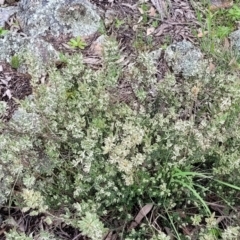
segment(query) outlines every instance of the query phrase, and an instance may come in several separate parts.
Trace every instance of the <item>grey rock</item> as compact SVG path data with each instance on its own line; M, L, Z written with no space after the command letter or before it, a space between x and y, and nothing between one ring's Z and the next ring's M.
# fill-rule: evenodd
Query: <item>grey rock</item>
M8 32L3 38L0 38L0 61L4 61L11 62L12 56L16 54L23 55L24 55L24 51L27 51L28 53L33 55L36 59L39 66L39 74L44 71L45 67L51 63L55 60L57 60L59 55L58 52L54 49L52 45L46 42L40 38L29 37L23 36L17 33L12 32Z
M38 35L43 36L49 33L55 36L59 36L61 34L71 34L74 36L83 36L90 35L96 32L100 26L100 17L95 10L93 5L89 1L85 0L33 0L22 0L19 5L20 10L17 14L17 18L22 28L24 33L30 36L36 36Z
M11 16L17 12L18 8L16 7L11 6L9 7L0 8L0 27L5 27L5 23L8 21Z
M100 44L104 44L104 43L106 40L106 36L102 35L98 37L95 41L96 43Z
M187 41L183 41L172 44L168 47L167 48L165 52L165 59L169 67L171 67L175 74L183 74L181 75L185 78L195 77L198 76L202 76L205 71L206 71L207 65L206 61L203 59L203 55L199 49L194 46L191 42Z
M0 60L10 62L11 58L14 54L19 52L20 50L27 42L26 38L22 37L19 34L15 33L9 32L2 38L0 38Z
M235 30L237 31L232 32L229 37L230 38L233 49L234 50L239 54L240 54L240 30Z
M9 32L3 37L0 38L0 61L4 61L11 62L12 56L15 55L23 55L24 51L28 53L25 57L32 55L36 61L37 65L36 77L41 75L49 64L59 59L59 54L58 53L51 44L43 40L43 36L50 34L57 36L68 34L75 36L83 36L90 35L96 32L100 26L100 18L95 10L93 5L87 0L21 0L17 8L8 8L8 13L4 11L4 15L0 15L2 24L9 19L9 17L17 11L17 18L24 34L19 34L15 32ZM18 69L18 71L27 72L28 68L27 63Z

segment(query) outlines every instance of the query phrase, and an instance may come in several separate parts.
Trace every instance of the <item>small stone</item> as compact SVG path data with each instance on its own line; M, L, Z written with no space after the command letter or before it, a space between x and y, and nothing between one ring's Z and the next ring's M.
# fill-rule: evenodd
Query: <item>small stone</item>
M93 53L100 56L102 55L103 47L105 40L106 42L106 37L103 35L102 35L98 37L92 44L90 48Z
M185 78L200 76L206 71L206 62L205 60L204 62L203 55L199 49L194 46L191 42L185 40L183 41L172 44L166 49L164 57L169 67L171 67L175 74L180 74Z
M232 32L229 37L231 41L231 44L233 48L233 51L234 49L239 56L240 54L240 30L235 30L237 31Z

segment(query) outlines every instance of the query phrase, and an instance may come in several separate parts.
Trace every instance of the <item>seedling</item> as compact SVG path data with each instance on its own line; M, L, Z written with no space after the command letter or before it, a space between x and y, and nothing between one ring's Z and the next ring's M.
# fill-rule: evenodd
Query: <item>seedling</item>
M18 69L21 63L21 61L18 55L14 55L11 59L10 64L12 68L17 69Z
M159 22L156 20L154 20L151 25L153 26L151 27L157 28L159 26Z
M228 16L233 20L236 21L240 20L240 8L238 6L234 5L228 12Z
M9 31L4 29L5 28L0 27L0 36L6 35L5 34Z
M149 19L148 17L149 11L149 6L146 4L142 4L140 9L138 10L141 12L142 22L145 24L147 24Z
M85 48L87 45L85 41L79 36L78 37L70 39L70 41L68 43L71 47L76 48L83 49L81 50L85 49Z
M115 20L115 27L119 29L125 22L124 20L121 20L117 18Z
M215 32L216 36L220 38L221 39L222 39L229 35L229 33L231 33L233 29L227 26L219 26L218 28L217 26L216 33Z
M59 56L60 61L63 63L67 63L67 57L62 53L60 53Z

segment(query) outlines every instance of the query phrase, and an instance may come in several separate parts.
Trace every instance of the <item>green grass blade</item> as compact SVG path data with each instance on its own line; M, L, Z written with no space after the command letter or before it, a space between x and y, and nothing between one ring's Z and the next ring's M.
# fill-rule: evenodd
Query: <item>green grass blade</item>
M205 209L208 214L211 215L211 212L205 202L201 197L196 191L195 189L183 182L178 180L174 180L174 182L176 182L189 189L194 195L202 204L202 205Z
M166 208L164 207L169 219L171 224L173 228L175 233L176 233L178 239L181 240L181 239L175 226L170 215L169 214Z
M236 190L240 190L240 187L227 183L222 181L213 179L215 181L219 183L234 189Z
M180 176L181 177L192 176L196 176L204 178L209 178L212 176L208 176L205 174L194 172L190 172L182 171L179 169L175 169L176 171L177 172L173 174L173 178L175 175L176 177Z

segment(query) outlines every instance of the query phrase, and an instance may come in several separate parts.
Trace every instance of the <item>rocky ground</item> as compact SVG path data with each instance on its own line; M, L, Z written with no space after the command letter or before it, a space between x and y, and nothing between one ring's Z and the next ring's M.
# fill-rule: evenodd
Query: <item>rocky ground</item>
M104 33L117 39L124 55L123 64L133 62L139 51L147 51L155 55L156 61L158 65L158 73L159 79L164 78L165 72L169 69L164 58L164 53L163 48L174 42L185 40L193 43L197 43L197 37L192 33L192 29L197 29L201 26L197 20L190 2L186 1L172 1L169 7L165 2L165 6L161 7L161 1L150 2L138 1L91 1L98 7L97 12L102 20L103 27L102 31L94 31L83 38L88 45L81 51L84 55L87 63L97 66L100 62L101 54L101 38ZM32 41L29 37L27 38L17 36L18 42L17 47L14 43L15 36L10 36L5 39L0 41L2 52L0 59L2 64L1 79L2 79L1 88L1 100L7 100L12 106L10 95L15 98L21 99L24 94L31 94L30 85L27 87L29 80L29 75L26 71L22 73L8 64L11 62L12 52L17 52L23 47L36 49L36 40ZM20 12L16 6L22 2L5 2L2 9L2 15L4 19L2 26L6 29L18 34L33 35L39 30L37 27L31 29L31 25L24 25L25 18L29 16L24 11ZM41 46L42 51L49 51L48 44L52 47L50 51L54 54L55 49L64 53L77 51L70 48L67 44L70 39L75 36L70 33L63 33L60 29L61 35L50 32L38 38L39 45L44 44L48 46ZM14 108L13 106L9 111L10 116ZM44 9L43 14L48 14ZM40 53L40 58L44 57ZM159 10L162 17L160 17ZM127 87L125 83L122 84Z
M60 20L65 21L64 24L53 23L44 1L39 5L35 5L29 1L0 0L0 101L6 101L9 107L8 112L4 119L9 120L17 109L18 103L16 99L21 99L32 94L31 80L32 76L27 70L27 66L21 66L18 57L24 47L34 52L37 50L38 63L50 62L60 68L62 63L58 58L58 53L68 53L81 52L84 56L85 63L96 69L101 65L101 52L104 35L117 39L123 58L121 59L123 66L134 63L138 53L144 51L149 53L156 60L158 81L162 80L167 72L173 72L182 79L200 75L206 71L217 71L218 68L224 67L228 70L239 72L239 65L235 58L228 57L224 66L219 64L221 57L218 52L210 51L204 37L211 34L206 26L207 16L209 12L213 14L226 8L232 7L232 1L211 1L173 0L168 1L160 0L90 0L94 7L91 13L92 20L91 25L86 21L88 32L84 29L77 29L68 30L68 22L65 6L61 9L53 5L51 9L56 8L60 11L56 13ZM23 215L17 207L13 207L9 210L8 206L3 206L0 210L0 215L3 219L10 217L13 225L2 222L0 226L0 239L4 239L4 232L16 226L27 233L32 232L42 225L41 216L33 217ZM233 46L240 48L239 40L240 36L238 32L230 33L222 38L219 34L213 37L220 39L217 44L227 51ZM85 239L80 237L78 230L65 226L55 228L54 233L66 239ZM127 102L132 98L128 83L121 79L119 83L119 89L118 98ZM68 44L70 40L80 35L86 44L82 48L73 48ZM34 16L34 14L44 20L45 13L49 18L42 24L43 28L39 29L38 21L29 23L29 16ZM75 5L71 7L76 21L75 13L84 15L85 10L78 6L78 1L74 1ZM44 75L44 69L38 69L39 84L43 82L48 77ZM239 22L232 27L232 32L237 31ZM215 22L214 28L223 22ZM186 232L192 229L184 229ZM48 26L51 21L52 26ZM105 239L115 239L109 237Z

